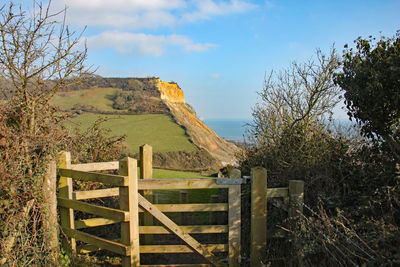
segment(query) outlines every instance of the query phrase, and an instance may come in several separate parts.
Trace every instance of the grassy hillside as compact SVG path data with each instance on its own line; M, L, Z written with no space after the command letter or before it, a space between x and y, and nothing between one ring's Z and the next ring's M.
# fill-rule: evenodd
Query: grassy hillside
M118 111L112 108L113 103L112 98L116 92L123 90L116 88L99 88L95 87L87 90L79 90L67 92L60 92L53 98L51 103L64 109L72 108L75 104L84 105L88 105L92 106L101 111L108 111L116 112Z
M101 126L111 130L111 135L116 136L126 135L126 145L132 153L138 152L140 146L146 143L152 146L156 157L156 165L176 169L206 169L218 167L221 162L228 162L232 161L235 149L231 149L231 145L216 136L214 132L201 122L189 105L185 104L182 91L177 84L166 83L156 78L143 79L129 78L111 78L93 77L80 84L57 93L51 104L61 107L62 112L66 112L77 115L68 123L72 127L78 127L84 130L92 125L99 118L110 118ZM179 109L175 108L174 103L179 104Z
M86 113L73 118L69 123L70 128L78 126L83 130L92 124L99 117L110 119L103 124L103 127L111 129L111 135L126 135L126 146L133 152L138 152L140 146L146 143L152 146L154 152L183 151L196 151L196 147L189 141L182 128L172 121L170 117L164 114L134 115L105 115L89 113Z

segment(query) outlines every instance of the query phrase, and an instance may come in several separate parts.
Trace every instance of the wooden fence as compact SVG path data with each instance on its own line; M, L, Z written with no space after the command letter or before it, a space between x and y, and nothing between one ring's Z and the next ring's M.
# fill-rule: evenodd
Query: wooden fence
M225 262L215 256L216 252L226 252L228 256L227 262L231 266L240 266L240 215L240 185L243 179L232 179L226 180L214 178L186 179L149 179L152 175L146 174L146 162L144 153L148 147L141 151L141 177L146 178L137 180L137 160L129 158L119 162L80 164L74 165L70 163L70 154L65 152L60 155L58 161L58 172L60 176L58 204L60 208L62 230L69 240L64 241L64 246L76 251L76 240L89 244L96 247L114 252L122 255L122 266L140 266L140 253L191 253L196 252L205 257L212 265L204 264L200 266L226 266ZM209 189L212 188L224 188L228 190L228 203L180 204L153 204L148 200L151 190L168 190ZM179 226L164 214L171 212L219 212L225 210L228 214L228 225L201 225ZM121 223L121 238L117 240L109 240L85 233L80 229L112 224ZM141 245L139 241L139 234L148 235L155 235L174 234L184 241L186 245ZM193 234L208 234L211 233L226 233L229 241L225 244L201 244L190 235ZM99 182L114 187L89 191L73 191L71 180ZM110 197L110 196L119 197L120 209L115 209L91 204L81 201L88 199ZM139 214L144 212L152 216L162 223L162 226L153 226L149 219L145 225L139 226ZM74 216L74 210L98 216L95 218L75 221ZM119 169L119 175L114 175L95 172L94 171ZM141 195L137 190L143 191Z
M304 185L304 181L298 180L289 180L289 187L277 188L267 188L267 171L263 168L257 167L252 169L251 186L251 250L250 254L252 267L259 267L261 263L265 264L267 260L266 257L265 249L267 245L267 200L273 198L283 198L284 205L280 207L287 211L289 217L296 217L298 214L303 212Z
M58 160L59 186L58 204L60 212L62 230L69 239L63 240L63 247L77 251L76 240L88 244L83 248L87 250L92 247L109 250L122 256L122 266L146 266L140 264L140 254L153 253L198 253L208 260L210 264L183 265L187 266L240 266L241 238L241 185L246 179L201 178L197 179L152 179L151 147L147 145L140 148L140 161L128 157L120 162L109 162L82 164L71 164L69 152L60 153ZM289 216L295 216L297 212L302 212L302 202L304 182L295 180L290 182L288 188L267 188L267 177L266 170L261 168L254 168L252 172L251 185L251 266L257 266L266 261L264 252L267 244L267 231L266 227L267 209L267 198L282 197ZM224 203L187 203L187 195L185 191L181 192L181 203L171 204L157 204L152 195L152 190L174 190L207 189L211 188L228 189L228 200ZM166 213L181 213L179 222L185 221L185 213L196 212L209 212L213 214L220 211L227 212L228 216L226 225L215 224L216 220L214 215L210 219L211 225L179 225L166 216ZM86 233L81 229L107 225L121 223L121 231L119 240L109 240ZM227 234L227 243L219 244L200 244L191 234ZM85 191L73 191L72 180L99 182L112 188ZM167 245L153 244L153 235L165 235L174 234L184 241L185 245ZM119 197L119 209L104 207L84 202L84 200L105 197ZM83 220L74 220L74 210L94 215L97 217ZM97 172L107 170L119 170L117 175L106 174ZM214 255L221 252L227 253L227 259L224 261ZM162 226L152 224L154 218L161 222ZM144 244L140 244L139 235L143 235ZM140 168L140 179L138 179L138 164ZM211 202L215 202L216 196L213 196ZM145 214L141 220L139 214Z

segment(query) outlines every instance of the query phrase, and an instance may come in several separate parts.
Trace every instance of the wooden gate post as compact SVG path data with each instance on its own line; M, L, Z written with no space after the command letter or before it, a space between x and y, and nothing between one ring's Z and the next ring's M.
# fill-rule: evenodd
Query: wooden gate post
M256 267L266 263L266 255L265 251L267 243L267 198L266 194L267 186L267 169L260 167L252 168L251 191L251 258L251 266Z
M137 169L137 160L132 158L127 157L119 162L119 174L121 175L128 176L129 182L129 186L123 186L119 188L120 202L120 210L129 211L129 222L121 222L121 243L130 246L129 256L122 256L122 266L125 267L140 266L139 222L138 192Z
M152 179L152 148L149 144L144 144L144 145L140 147L140 179ZM145 213L141 216L143 216L143 224L147 226L152 226L154 223L153 218L150 214L146 213ZM142 194L147 200L152 201L153 199L151 190L143 190ZM153 236L151 235L144 235L143 240L145 244L152 244L153 242Z
M289 201L288 216L290 217L294 217L298 216L297 211L297 210L301 213L303 213L304 192L304 181L300 180L290 180L289 183Z
M67 177L63 177L61 176L59 180L58 186L59 190L59 197L67 199L72 199L73 189L72 183L72 179ZM74 229L74 214L72 209L60 207L60 218L62 227L67 228ZM70 152L61 151L57 156L57 168L71 168L71 156ZM62 247L67 251L71 250L76 253L76 242L74 238L70 238L69 243L67 238L62 238Z
M45 210L46 216L42 219L44 219L43 223L45 231L45 240L47 240L51 253L53 264L57 263L59 247L58 242L58 233L57 210L57 198L56 194L57 188L56 182L57 178L56 167L56 162L53 158L49 158L48 168L44 179L43 189L45 198L44 203Z
M234 267L240 267L241 235L241 189L240 185L230 185L228 189L228 224L229 230L228 234L229 252L229 266Z

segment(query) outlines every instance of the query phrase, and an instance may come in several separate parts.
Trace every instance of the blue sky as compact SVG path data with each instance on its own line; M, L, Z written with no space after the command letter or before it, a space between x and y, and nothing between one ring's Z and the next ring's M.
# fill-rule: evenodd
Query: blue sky
M165 81L176 81L184 91L186 101L194 107L200 117L204 119L224 118L229 119L243 119L251 117L251 109L257 101L257 91L262 90L265 73L287 67L294 60L301 62L313 56L317 48L327 52L334 43L340 54L345 43L351 44L358 36L366 37L370 35L379 36L380 32L385 36L393 36L400 27L400 1L363 1L340 0L332 1L315 0L293 1L203 0L52 0L53 8L68 7L67 23L77 30L87 27L84 33L88 48L88 64L98 68L97 74L107 77L141 77L156 76ZM343 117L344 113L337 112L337 117Z

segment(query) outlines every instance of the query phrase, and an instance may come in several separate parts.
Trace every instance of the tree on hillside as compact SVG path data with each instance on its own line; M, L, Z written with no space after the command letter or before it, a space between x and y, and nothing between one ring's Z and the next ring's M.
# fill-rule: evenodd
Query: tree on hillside
M382 37L375 44L375 39L371 36L367 39L359 38L355 40L356 48L346 48L343 58L343 71L335 76L335 81L345 92L344 97L350 118L354 118L362 127L362 132L364 136L377 140L383 140L390 148L391 153L398 162L400 161L400 31L398 31L395 37L391 38Z
M4 6L0 9L0 71L2 78L9 82L7 86L0 89L7 92L11 97L9 104L19 111L19 126L33 134L41 128L38 124L39 117L49 115L48 105L50 100L59 89L66 86L88 71L83 64L86 57L86 49L76 50L80 36L70 31L64 23L66 14L65 10L55 13L50 13L50 4L43 6L35 1L33 10L24 11L10 3L8 7Z
M290 68L277 74L271 72L270 76L265 80L264 89L259 93L261 100L253 110L253 122L250 128L250 136L255 139L257 144L276 144L286 129L302 129L303 132L314 123L330 116L333 108L338 102L339 89L333 84L332 76L338 65L338 59L333 48L327 57L317 50L317 62L310 60L307 63L301 64L294 62Z
M263 90L259 93L261 101L252 109L253 120L248 129L250 142L241 159L241 167L244 172L255 166L264 166L268 172L268 187L274 187L287 186L289 180L301 180L305 182L304 199L308 206L315 208L319 197L330 200L338 196L343 196L348 185L348 152L350 144L350 139L335 131L329 125L333 110L340 100L340 88L333 83L333 76L339 65L339 60L333 47L328 55L324 55L321 51L317 51L315 60L310 60L304 63L293 63L289 68L277 73L272 73L267 77ZM285 258L285 262L294 265L302 265L298 260L302 257L320 253L325 253L323 246L319 247L312 245L316 241L309 242L305 239L286 243L285 250L280 243L277 250L272 245L267 250L267 254ZM295 227L279 213L271 209L269 225L280 225L295 232Z
M6 102L0 101L0 242L0 265L19 266L56 266L58 249L57 234L57 217L52 215L52 223L49 223L49 207L52 200L44 196L46 183L43 179L50 156L54 156L57 148L64 139L66 134L60 129L60 122L55 109L48 103L60 88L78 80L81 75L88 71L83 64L86 57L86 48L81 51L76 49L80 36L70 32L65 23L65 9L57 13L50 12L50 4L43 6L35 1L32 10L24 11L22 7L17 7L10 1L8 5L3 5L0 9L0 70L1 84L0 93L6 96Z
M332 114L332 110L339 101L339 88L333 84L332 76L340 63L333 48L328 56L323 55L321 51L317 51L317 61L311 60L303 64L294 63L287 69L278 73L272 73L265 81L264 89L259 93L261 100L253 109L253 120L248 129L251 148L245 152L243 166L265 166L269 172L269 181L273 186L285 185L288 179L303 179L307 181L315 181L314 176L318 176L320 180L334 169L329 166L329 160L335 153L342 154L340 146L335 146L336 143L327 128L326 123ZM326 177L327 182L332 177Z

